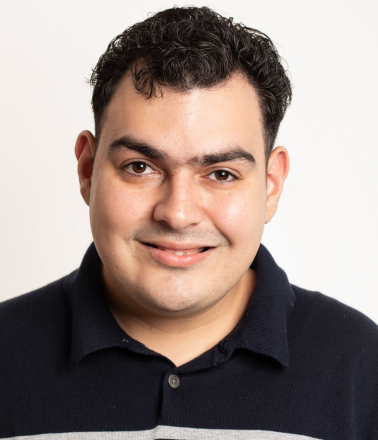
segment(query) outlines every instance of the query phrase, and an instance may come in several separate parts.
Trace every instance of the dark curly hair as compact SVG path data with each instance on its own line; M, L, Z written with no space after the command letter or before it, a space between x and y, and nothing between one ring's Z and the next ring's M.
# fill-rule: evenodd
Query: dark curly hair
M149 98L162 95L164 86L177 91L187 92L195 88L210 88L227 81L236 72L243 73L257 92L263 117L266 159L270 155L279 127L292 96L291 84L274 45L268 36L261 32L239 23L234 23L232 18L225 18L207 7L175 7L154 14L142 22L135 24L113 39L93 70L90 83L94 87L92 98L97 144L100 136L104 112L125 73L130 69L136 90Z

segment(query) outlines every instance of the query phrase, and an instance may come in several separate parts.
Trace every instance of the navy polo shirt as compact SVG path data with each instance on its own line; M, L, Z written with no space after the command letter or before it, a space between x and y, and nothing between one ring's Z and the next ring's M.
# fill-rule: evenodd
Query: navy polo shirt
M238 439L287 440L321 439L326 440L378 440L378 327L364 315L320 293L307 291L290 284L283 270L278 267L262 244L251 266L257 273L256 287L240 323L224 340L197 358L177 368L171 361L128 336L118 325L104 300L101 278L101 262L93 243L88 250L79 269L50 285L0 304L0 438L47 440L196 439L214 440Z

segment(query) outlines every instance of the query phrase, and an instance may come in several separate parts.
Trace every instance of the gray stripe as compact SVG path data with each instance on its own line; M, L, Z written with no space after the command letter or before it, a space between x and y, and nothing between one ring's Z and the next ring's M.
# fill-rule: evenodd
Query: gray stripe
M164 426L158 426L152 430L136 431L112 432L77 432L53 434L44 434L28 436L13 437L10 439L23 440L154 440L158 439L191 440L286 440L321 440L311 437L293 434L268 431L248 430L238 430L204 429L165 426Z

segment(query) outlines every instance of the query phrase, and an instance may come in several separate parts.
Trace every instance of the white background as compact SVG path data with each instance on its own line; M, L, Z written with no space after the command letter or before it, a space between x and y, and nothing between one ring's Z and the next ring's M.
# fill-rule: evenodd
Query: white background
M378 154L377 130L378 110L378 0L329 0L307 1L301 0L217 1L206 4L221 13L267 33L277 45L281 55L287 60L294 87L294 100L282 125L277 143L288 147L292 166L276 217L265 229L263 241L293 283L312 290L318 290L356 308L378 322L377 252L378 244L377 170ZM85 80L111 39L130 25L146 18L148 12L154 12L175 5L167 1L74 0L56 1L35 0L3 1L0 5L0 252L0 299L6 299L32 290L63 276L77 268L91 240L87 207L79 194L74 147L77 134L83 129L93 129L90 101L91 91ZM179 7L187 4L178 0ZM205 5L194 0L196 6Z

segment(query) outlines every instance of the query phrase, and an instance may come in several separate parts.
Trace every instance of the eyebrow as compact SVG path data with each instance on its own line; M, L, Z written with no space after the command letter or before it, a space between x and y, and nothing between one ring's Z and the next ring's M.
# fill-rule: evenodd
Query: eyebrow
M130 136L123 136L111 142L107 149L107 154L111 155L117 151L125 149L136 151L146 156L151 159L166 163L173 161L167 154L158 148L136 139ZM227 151L208 154L201 156L196 156L188 160L184 165L190 165L191 167L208 166L222 162L237 161L246 161L250 166L254 166L256 163L254 156L240 147L227 148Z
M163 162L168 162L169 158L165 153L157 148L150 145L142 141L137 140L129 136L124 136L111 142L107 149L107 153L110 155L120 150L126 149L136 151L143 154L149 158Z

